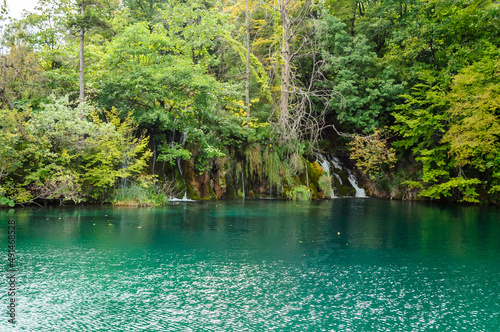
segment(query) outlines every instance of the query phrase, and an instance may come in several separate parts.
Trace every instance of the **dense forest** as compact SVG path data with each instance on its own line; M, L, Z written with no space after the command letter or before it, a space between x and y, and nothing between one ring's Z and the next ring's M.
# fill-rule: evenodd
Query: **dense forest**
M71 202L109 202L132 205L156 205L185 194L190 199L214 199L270 196L291 199L331 198L337 184L333 176L317 163L317 154L336 156L357 170L369 195L403 199L423 199L478 203L500 203L500 3L486 0L327 0L323 1L299 0L40 0L34 12L25 12L22 19L9 19L5 0L2 7L3 32L0 65L0 204L6 206Z

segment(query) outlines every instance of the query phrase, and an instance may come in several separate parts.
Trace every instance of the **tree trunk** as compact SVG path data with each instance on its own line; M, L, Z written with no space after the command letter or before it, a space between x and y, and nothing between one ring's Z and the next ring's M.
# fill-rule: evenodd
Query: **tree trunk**
M3 71L3 81L1 93L0 98L0 105L5 107L5 105L8 109L12 110L13 108L9 101L7 97L7 70L8 65L7 60L7 56L3 55L4 60Z
M279 0L279 11L282 19L283 39L282 50L281 55L283 62L281 66L281 91L279 107L279 122L283 124L282 120L285 120L288 116L288 110L289 98L291 79L291 55L290 50L291 28L291 24L289 15L288 11L286 7L286 0Z
M250 72L250 33L249 10L249 0L246 0L246 46L247 50L246 59L246 65L245 88L246 108L247 114L246 112L247 117L250 117L250 94L249 90Z
M85 100L84 87L84 39L85 31L83 27L82 27L80 31L80 54L79 59L80 57L79 70L80 77L79 79L80 101L82 104ZM84 14L84 5L82 1L81 8L81 15L83 18Z

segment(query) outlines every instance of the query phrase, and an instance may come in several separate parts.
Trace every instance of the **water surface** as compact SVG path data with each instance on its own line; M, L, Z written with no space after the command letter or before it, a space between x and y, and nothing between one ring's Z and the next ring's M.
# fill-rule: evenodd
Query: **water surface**
M332 201L296 203L292 202L251 200L230 202L181 203L159 208L66 207L60 208L1 210L0 236L2 243L7 243L7 219L17 221L17 330L34 331L139 331L424 331L500 331L500 212L498 208L453 206L369 199L337 199ZM0 331L12 330L4 310L0 322ZM3 308L7 303L7 282L5 277L0 297Z

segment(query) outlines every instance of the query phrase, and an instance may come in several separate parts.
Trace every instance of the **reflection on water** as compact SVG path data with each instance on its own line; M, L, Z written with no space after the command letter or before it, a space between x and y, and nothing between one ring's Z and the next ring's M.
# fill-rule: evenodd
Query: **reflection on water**
M261 331L266 330L335 330L368 331L382 330L500 331L500 258L500 212L499 208L450 206L369 199L339 199L331 201L306 203L250 200L242 202L181 203L162 208L136 209L106 207L31 209L0 211L1 222L0 237L6 243L7 219L17 220L18 306L18 329L27 331L118 330L132 331L225 330ZM6 315L0 322L0 330L8 330ZM7 304L6 292L0 292L2 303Z

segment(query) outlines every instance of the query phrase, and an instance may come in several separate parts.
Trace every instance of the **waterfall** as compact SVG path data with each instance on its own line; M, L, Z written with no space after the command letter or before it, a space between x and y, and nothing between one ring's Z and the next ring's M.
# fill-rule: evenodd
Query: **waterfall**
M179 201L194 201L196 200L188 199L187 196L187 183L183 174L183 171L181 165L181 160L182 159L178 158L176 160L178 168L184 183L185 187L185 191L184 195L182 199L180 199L173 197L172 197L168 200L172 202ZM181 132L180 144L182 148L184 148L187 137L187 133L183 132L182 134Z
M196 200L188 199L187 196L187 184L183 174L180 158L177 158L177 165L183 180L186 189L185 190L184 196L180 199L175 197L171 197L167 200L170 202L192 202Z
M339 182L341 186L345 186L348 184L344 184L340 175L337 170L344 172L347 176L347 180L352 187L355 191L355 196L360 198L367 197L364 189L359 187L355 174L352 170L344 168L342 164L338 158L334 156L328 158L318 153L316 156L318 163L330 176L335 176Z
M309 187L309 183L308 172L308 167L306 162L305 165L306 171L305 169L306 177L306 183L307 187Z
M187 189L187 184L183 174L183 171L181 165L181 159L179 158L177 158L177 165L179 170L184 183L186 189L185 190L185 195L186 197Z
M323 155L319 154L317 154L318 163L330 176L330 163Z
M336 157L332 157L331 160L331 162L335 169L336 168L342 170L343 168L340 163L340 160ZM335 171L333 175L337 178L341 185L343 185L343 183L342 179Z
M182 132L181 135L180 144L182 148L184 148L186 140L187 140L187 134L186 132Z
M367 197L365 192L364 189L360 188L358 185L357 180L354 173L350 170L347 169L348 179L348 180L352 186L355 190L355 197L361 197L359 198Z
M244 171L242 168L242 185L243 199L245 199L245 188L244 175Z

